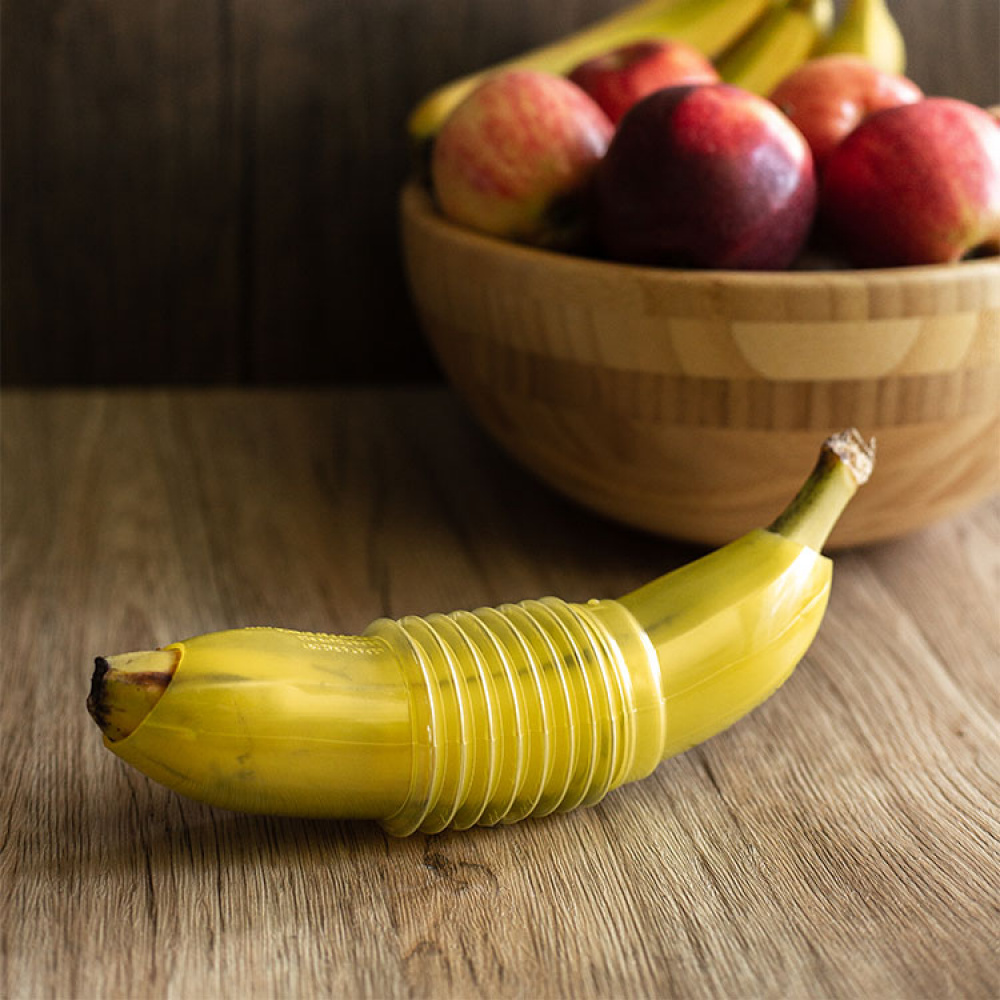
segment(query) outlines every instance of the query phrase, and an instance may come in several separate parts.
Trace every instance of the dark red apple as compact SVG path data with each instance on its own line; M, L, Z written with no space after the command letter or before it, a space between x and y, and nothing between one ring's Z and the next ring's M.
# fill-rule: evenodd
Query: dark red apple
M596 174L594 189L597 232L606 253L616 260L655 265L751 269L781 269L791 264L804 244L814 217L816 185L811 153L805 139L785 115L766 99L725 83L667 88L642 99L623 119Z
M505 71L487 79L452 112L436 137L431 158L431 182L440 209L449 219L483 232L534 244L570 249L581 239L587 218L585 193L595 166L605 152L614 128L604 112L579 87L561 76L533 71Z
M662 88L684 84L718 82L719 75L710 61L694 47L682 42L650 39L622 46L583 62L570 72L569 78L590 95L616 125L638 100Z
M860 266L894 266L954 262L971 253L1000 253L1000 123L984 110L966 102L948 98L931 98L872 114L837 146L826 163L821 190L821 213L826 228L854 263Z
M805 136L812 150L817 169L820 173L827 158L835 146L867 116L875 111L917 101L924 97L921 89L908 78L880 70L859 55L838 54L811 59L786 76L769 97L793 122Z

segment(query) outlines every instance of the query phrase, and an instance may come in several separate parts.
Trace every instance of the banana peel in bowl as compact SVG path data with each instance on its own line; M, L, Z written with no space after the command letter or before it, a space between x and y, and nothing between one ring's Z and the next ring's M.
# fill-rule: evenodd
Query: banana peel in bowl
M394 836L505 823L598 803L610 790L649 775L658 764L727 728L771 695L789 677L821 625L831 587L832 563L820 550L841 512L873 468L874 450L855 430L827 439L814 470L785 511L773 522L622 597L577 604L551 597L471 611L377 620L360 636L338 636L270 628L244 628L208 634L156 649L97 658L87 705L108 749L146 775L183 795L219 807L254 813L377 820Z

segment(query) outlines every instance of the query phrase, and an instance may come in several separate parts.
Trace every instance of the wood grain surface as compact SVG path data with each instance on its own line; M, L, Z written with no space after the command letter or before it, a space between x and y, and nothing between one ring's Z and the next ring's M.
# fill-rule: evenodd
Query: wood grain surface
M435 370L412 316L400 267L395 195L411 167L403 121L415 102L436 85L554 38L625 5L622 0L559 0L513 4L505 0L190 0L140 4L129 0L6 0L3 6L2 71L2 379L11 383L378 381L429 378ZM910 73L929 91L987 104L1000 101L997 37L1000 8L994 0L889 0L908 42Z
M3 646L0 709L0 993L1 997L795 997L992 998L998 996L998 720L1000 508L995 502L895 543L839 554L829 615L806 659L779 693L746 720L591 809L506 828L394 840L373 824L280 820L228 814L181 799L131 771L105 751L84 709L91 658L228 626L266 624L355 633L376 616L447 610L553 593L570 600L617 595L699 553L600 521L545 490L494 450L449 395L437 390L358 391L6 392L3 402Z

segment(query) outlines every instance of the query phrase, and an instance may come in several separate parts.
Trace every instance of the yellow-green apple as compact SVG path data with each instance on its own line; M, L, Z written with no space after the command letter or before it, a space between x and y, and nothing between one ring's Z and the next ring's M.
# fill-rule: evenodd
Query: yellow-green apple
M868 115L878 110L914 102L924 97L921 89L908 78L879 69L861 56L849 54L833 54L808 60L784 78L770 95L770 99L790 118L805 136L812 150L817 169L819 173L833 148Z
M638 102L622 120L594 179L596 229L605 252L614 259L653 265L753 269L786 268L796 258L809 233L815 210L816 184L811 152L804 138L788 118L766 99L728 84L708 84L662 89Z
M820 194L821 214L826 229L855 264L862 266L896 266L953 262L967 255L1000 253L1000 123L983 109L952 98L932 98L873 113L832 151L824 170Z
M569 77L598 103L616 125L629 108L642 98L657 90L674 85L717 82L719 76L712 63L694 47L679 41L648 39L621 46L583 62L570 72Z
M494 74L469 95L447 118L435 141L431 159L432 187L441 211L451 220L486 233L533 244L570 249L582 240L587 221L587 190L594 169L606 150L614 128L604 112L577 86L561 76L536 71L512 70Z

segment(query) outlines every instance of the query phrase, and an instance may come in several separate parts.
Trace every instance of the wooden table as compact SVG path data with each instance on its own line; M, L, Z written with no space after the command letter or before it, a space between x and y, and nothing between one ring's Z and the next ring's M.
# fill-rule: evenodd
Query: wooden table
M786 687L748 719L590 809L504 828L391 840L375 824L252 818L202 807L154 785L106 752L84 708L92 657L231 626L267 623L353 633L374 617L467 607L553 593L571 600L618 595L698 552L601 521L555 496L498 453L442 389L395 391L6 392L3 411L3 674L0 707L0 997L647 997L997 997L998 810L998 506L990 504L902 541L839 555L829 616L812 648Z

